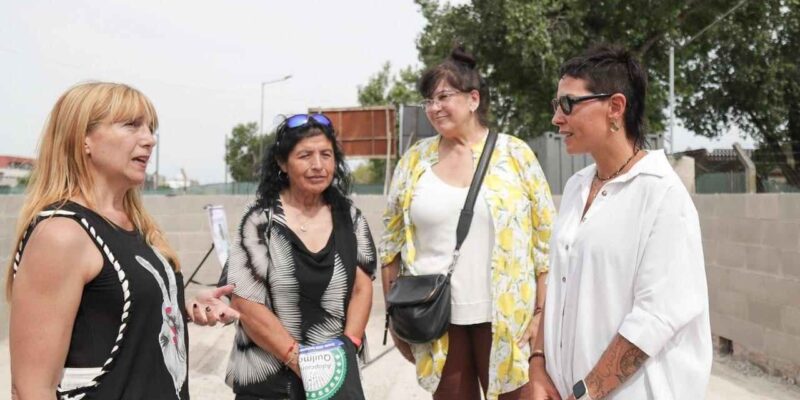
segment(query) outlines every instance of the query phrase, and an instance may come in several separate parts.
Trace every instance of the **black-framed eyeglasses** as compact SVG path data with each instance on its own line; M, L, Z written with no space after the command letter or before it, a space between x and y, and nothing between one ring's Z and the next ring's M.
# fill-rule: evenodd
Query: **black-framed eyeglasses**
M575 104L586 101L594 99L605 98L612 96L614 94L603 93L599 94L594 94L582 96L576 96L578 97L567 95L561 96L550 101L554 114L559 106L565 115L570 115Z

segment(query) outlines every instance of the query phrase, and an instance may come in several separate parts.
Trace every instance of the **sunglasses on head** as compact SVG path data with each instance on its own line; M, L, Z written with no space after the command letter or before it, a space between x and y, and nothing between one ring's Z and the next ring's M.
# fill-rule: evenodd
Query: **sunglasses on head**
M567 95L561 96L550 101L554 114L559 106L565 115L570 115L575 104L586 101L594 99L605 98L612 96L613 94L604 93L600 94L594 94L576 97Z
M315 114L299 114L293 115L286 119L285 125L289 128L297 128L309 124L312 120L316 123L326 127L332 126L332 122L328 118L322 114L317 113Z

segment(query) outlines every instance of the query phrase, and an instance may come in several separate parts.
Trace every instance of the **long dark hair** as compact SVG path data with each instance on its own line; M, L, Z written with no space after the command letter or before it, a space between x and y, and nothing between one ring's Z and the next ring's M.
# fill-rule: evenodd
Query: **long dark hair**
M631 52L621 47L607 44L598 44L588 49L584 53L565 62L560 69L560 77L567 76L585 80L587 90L594 93L622 93L626 98L627 103L624 118L625 127L628 137L633 140L636 146L640 148L645 145L645 126L644 117L646 101L647 77L645 70Z
M431 98L439 83L443 80L455 89L467 93L476 89L480 95L480 102L476 111L479 123L484 127L488 127L489 107L489 88L486 82L478 70L476 58L471 54L460 44L456 44L447 58L437 65L425 71L418 82L418 90L423 98Z
M285 121L276 129L276 141L266 149L266 153L261 166L260 177L256 200L259 206L265 208L274 206L282 189L290 186L288 176L281 171L278 162L285 163L294 147L303 139L319 135L323 135L331 142L334 154L335 162L334 177L329 187L325 189L322 195L325 202L335 208L351 205L351 201L348 197L351 187L350 171L345 162L345 157L340 145L336 139L333 127L320 124L310 117L308 123L294 128L289 128Z

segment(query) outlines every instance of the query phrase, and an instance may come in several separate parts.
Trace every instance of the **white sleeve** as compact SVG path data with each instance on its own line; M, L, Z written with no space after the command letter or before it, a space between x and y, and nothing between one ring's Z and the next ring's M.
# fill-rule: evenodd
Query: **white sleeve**
M651 357L657 355L663 347L682 327L701 314L707 305L707 289L699 221L696 210L689 195L682 186L675 185L668 189L660 204L648 237L644 238L643 250L634 283L634 302L632 311L625 317L619 330L620 334Z
M228 275L228 283L237 285L232 293L247 300L266 305L268 291L266 278L269 265L266 240L267 218L264 209L253 204L247 208L237 229L233 245L231 248L227 263Z

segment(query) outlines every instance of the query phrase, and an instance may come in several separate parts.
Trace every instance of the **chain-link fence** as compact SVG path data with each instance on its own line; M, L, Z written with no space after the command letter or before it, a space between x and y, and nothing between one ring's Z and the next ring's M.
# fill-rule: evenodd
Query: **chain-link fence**
M199 185L192 186L185 188L172 189L168 188L150 189L143 190L143 195L165 195L169 196L190 195L253 195L256 193L258 182L232 182L230 183L219 183ZM383 194L383 182L376 184L356 184L352 185L352 190L354 194Z

